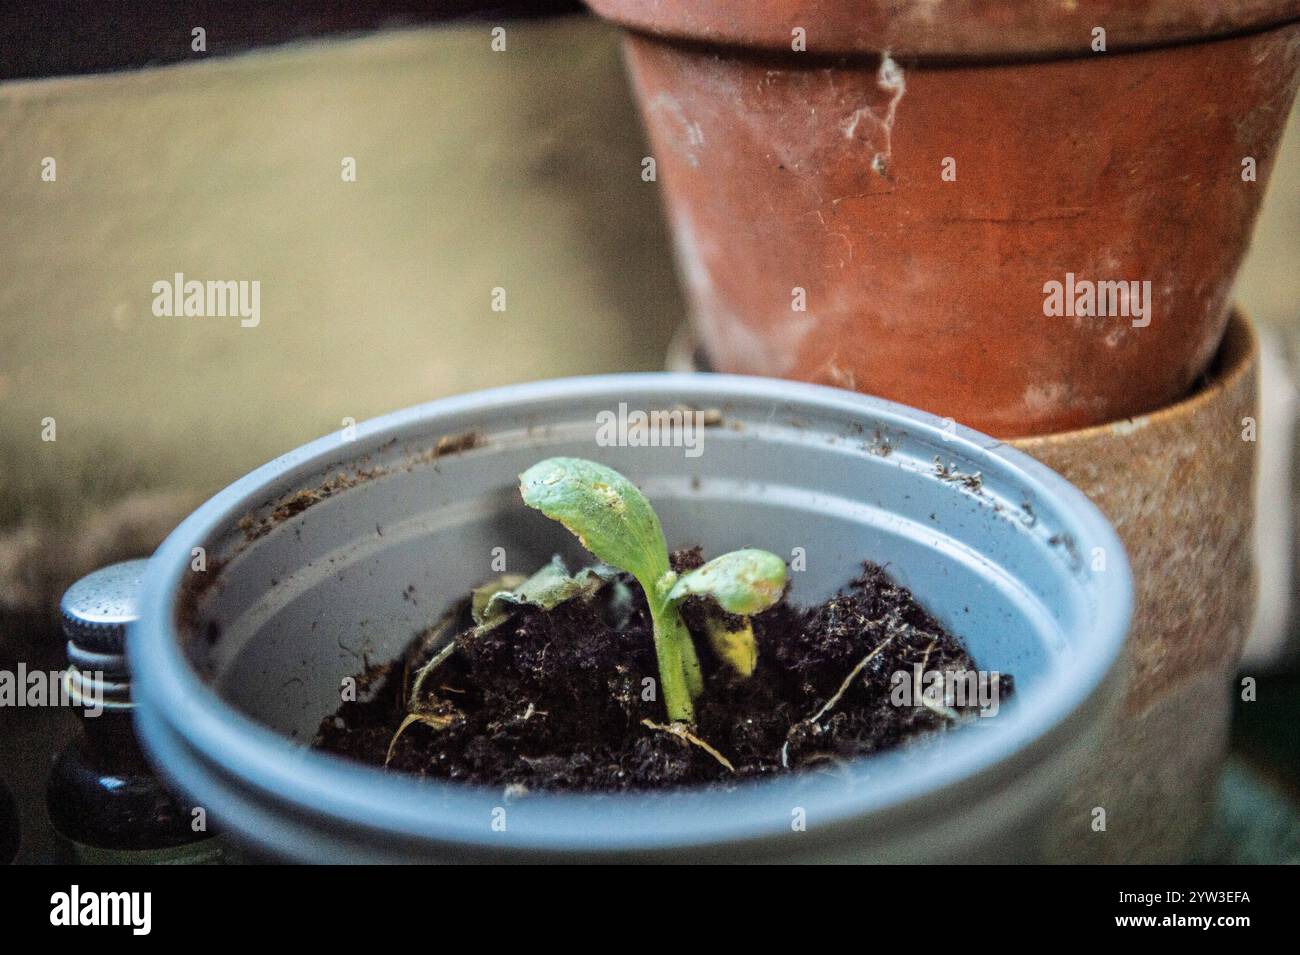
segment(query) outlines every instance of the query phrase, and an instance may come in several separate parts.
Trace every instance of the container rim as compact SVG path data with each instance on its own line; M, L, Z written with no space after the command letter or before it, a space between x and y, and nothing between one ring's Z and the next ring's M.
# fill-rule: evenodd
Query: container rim
M999 440L903 405L831 387L766 378L713 374L648 372L566 378L512 385L440 399L359 423L349 456L357 457L412 429L442 417L522 408L636 391L659 393L665 401L775 401L787 407L871 418L874 423L946 443L992 472L1012 477L1042 500L1056 500L1078 542L1118 555L1101 582L1095 622L1064 678L1018 702L993 731L946 734L926 748L935 757L911 764L898 749L854 762L869 770L870 785L810 782L801 775L746 782L727 792L692 789L661 793L569 794L536 793L511 805L509 831L493 832L483 814L502 802L500 791L391 774L301 746L226 704L195 670L182 650L178 621L192 550L228 530L250 505L267 499L266 487L339 462L338 434L327 435L273 460L227 486L187 517L158 548L146 569L138 621L131 626L128 648L140 735L165 774L185 788L184 762L200 768L208 784L254 792L295 809L294 818L317 817L329 827L375 837L488 851L597 853L657 850L746 842L790 833L790 816L773 814L772 805L800 806L820 826L833 826L897 808L999 768L1057 731L1097 693L1119 658L1134 609L1131 572L1119 537L1095 505L1057 473Z
M584 0L594 13L641 37L732 55L791 56L792 30L803 27L807 50L795 57L877 56L881 54L933 64L997 65L1094 57L1092 29L1103 25L1108 36L1108 55L1142 52L1171 46L1210 42L1285 27L1300 20L1300 5L1294 0L1152 0L1139 4L1123 0L1079 0L1058 4L1026 0L1003 0L999 3L951 3L938 10L932 0L832 0L818 4L792 0L716 0L707 4L668 0Z

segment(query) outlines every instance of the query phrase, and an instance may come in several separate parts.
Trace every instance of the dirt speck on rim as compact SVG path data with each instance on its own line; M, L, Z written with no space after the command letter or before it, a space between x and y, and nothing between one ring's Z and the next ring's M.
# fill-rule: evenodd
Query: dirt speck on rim
M952 463L945 465L940 457L934 457L935 473L941 480L958 484L973 492L978 492L982 489L983 483L982 475L978 472L972 473L964 473Z
M1083 563L1077 544L1073 536L1069 534L1055 534L1048 539L1049 545L1062 547L1069 557L1072 567L1077 570Z
M481 446L484 442L483 438L476 430L453 435L445 435L439 438L430 455L432 459L440 458L448 455L460 453Z
M874 432L874 439L863 446L871 453L882 458L889 456L893 451L892 444L888 436L884 435L879 429Z
M374 675L374 694L363 701L346 703L320 723L316 747L395 771L508 789L517 795L533 790L618 791L697 785L727 788L744 779L794 772L844 773L846 760L904 745L979 719L979 705L922 704L919 692L904 705L895 700L896 673L911 684L916 671L961 674L975 671L975 663L959 642L877 566L864 563L863 572L843 591L820 605L800 609L785 601L751 620L759 649L757 670L742 680L715 660L705 641L698 640L706 685L689 733L668 725L655 692L657 671L650 620L639 590L616 620L608 598L573 599L548 612L526 607L499 627L457 644L420 685L421 717L409 717L413 673L443 648L425 632L414 639L401 665ZM703 634L706 605L695 597L682 607L692 633ZM700 565L703 558L697 548L673 555L678 570ZM1014 689L1010 675L999 675L994 690L1003 701Z

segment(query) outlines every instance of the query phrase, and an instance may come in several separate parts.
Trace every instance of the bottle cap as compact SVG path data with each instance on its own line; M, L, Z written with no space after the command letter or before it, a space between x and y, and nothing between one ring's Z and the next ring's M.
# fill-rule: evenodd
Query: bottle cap
M60 606L63 630L69 641L69 651L81 651L89 655L123 656L127 626L138 618L138 597L147 560L137 559L114 564L95 571L74 583L64 594Z

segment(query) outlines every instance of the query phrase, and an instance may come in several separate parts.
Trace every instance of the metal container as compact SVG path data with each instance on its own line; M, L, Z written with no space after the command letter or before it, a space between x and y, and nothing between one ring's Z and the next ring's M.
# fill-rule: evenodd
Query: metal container
M166 540L152 560L129 648L141 738L162 771L237 838L278 858L315 861L612 860L932 861L1061 859L1060 809L1068 780L1093 764L1102 723L1120 699L1133 587L1121 543L1096 507L1059 476L1007 445L912 409L834 389L749 376L646 374L556 380L465 395L398 412L318 440L251 473L203 505ZM308 749L319 721L338 707L340 682L372 663L395 658L413 635L493 572L492 560L504 557L510 570L531 570L557 551L576 563L584 556L566 532L519 502L516 475L540 458L559 454L592 457L623 471L643 488L662 518L671 547L700 543L709 554L749 545L803 558L807 568L792 574L793 600L820 601L845 585L864 558L880 562L966 644L981 668L1015 674L1017 691L996 716L911 747L852 762L842 775L807 774L739 785L732 791L685 790L666 794L534 794L511 800L500 791L408 778ZM703 429L662 432L686 440L638 447L646 433L602 429L602 416L687 408Z

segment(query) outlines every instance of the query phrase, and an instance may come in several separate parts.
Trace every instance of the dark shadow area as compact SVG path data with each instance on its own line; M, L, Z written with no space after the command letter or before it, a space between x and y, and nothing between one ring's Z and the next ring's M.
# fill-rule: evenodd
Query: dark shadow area
M582 8L578 0L347 0L254 3L208 0L186 3L151 0L136 2L40 2L36 0L13 0L0 5L0 80L101 73L230 55L261 47L315 38L449 21L533 18L573 12ZM194 50L193 30L204 30L204 51Z

